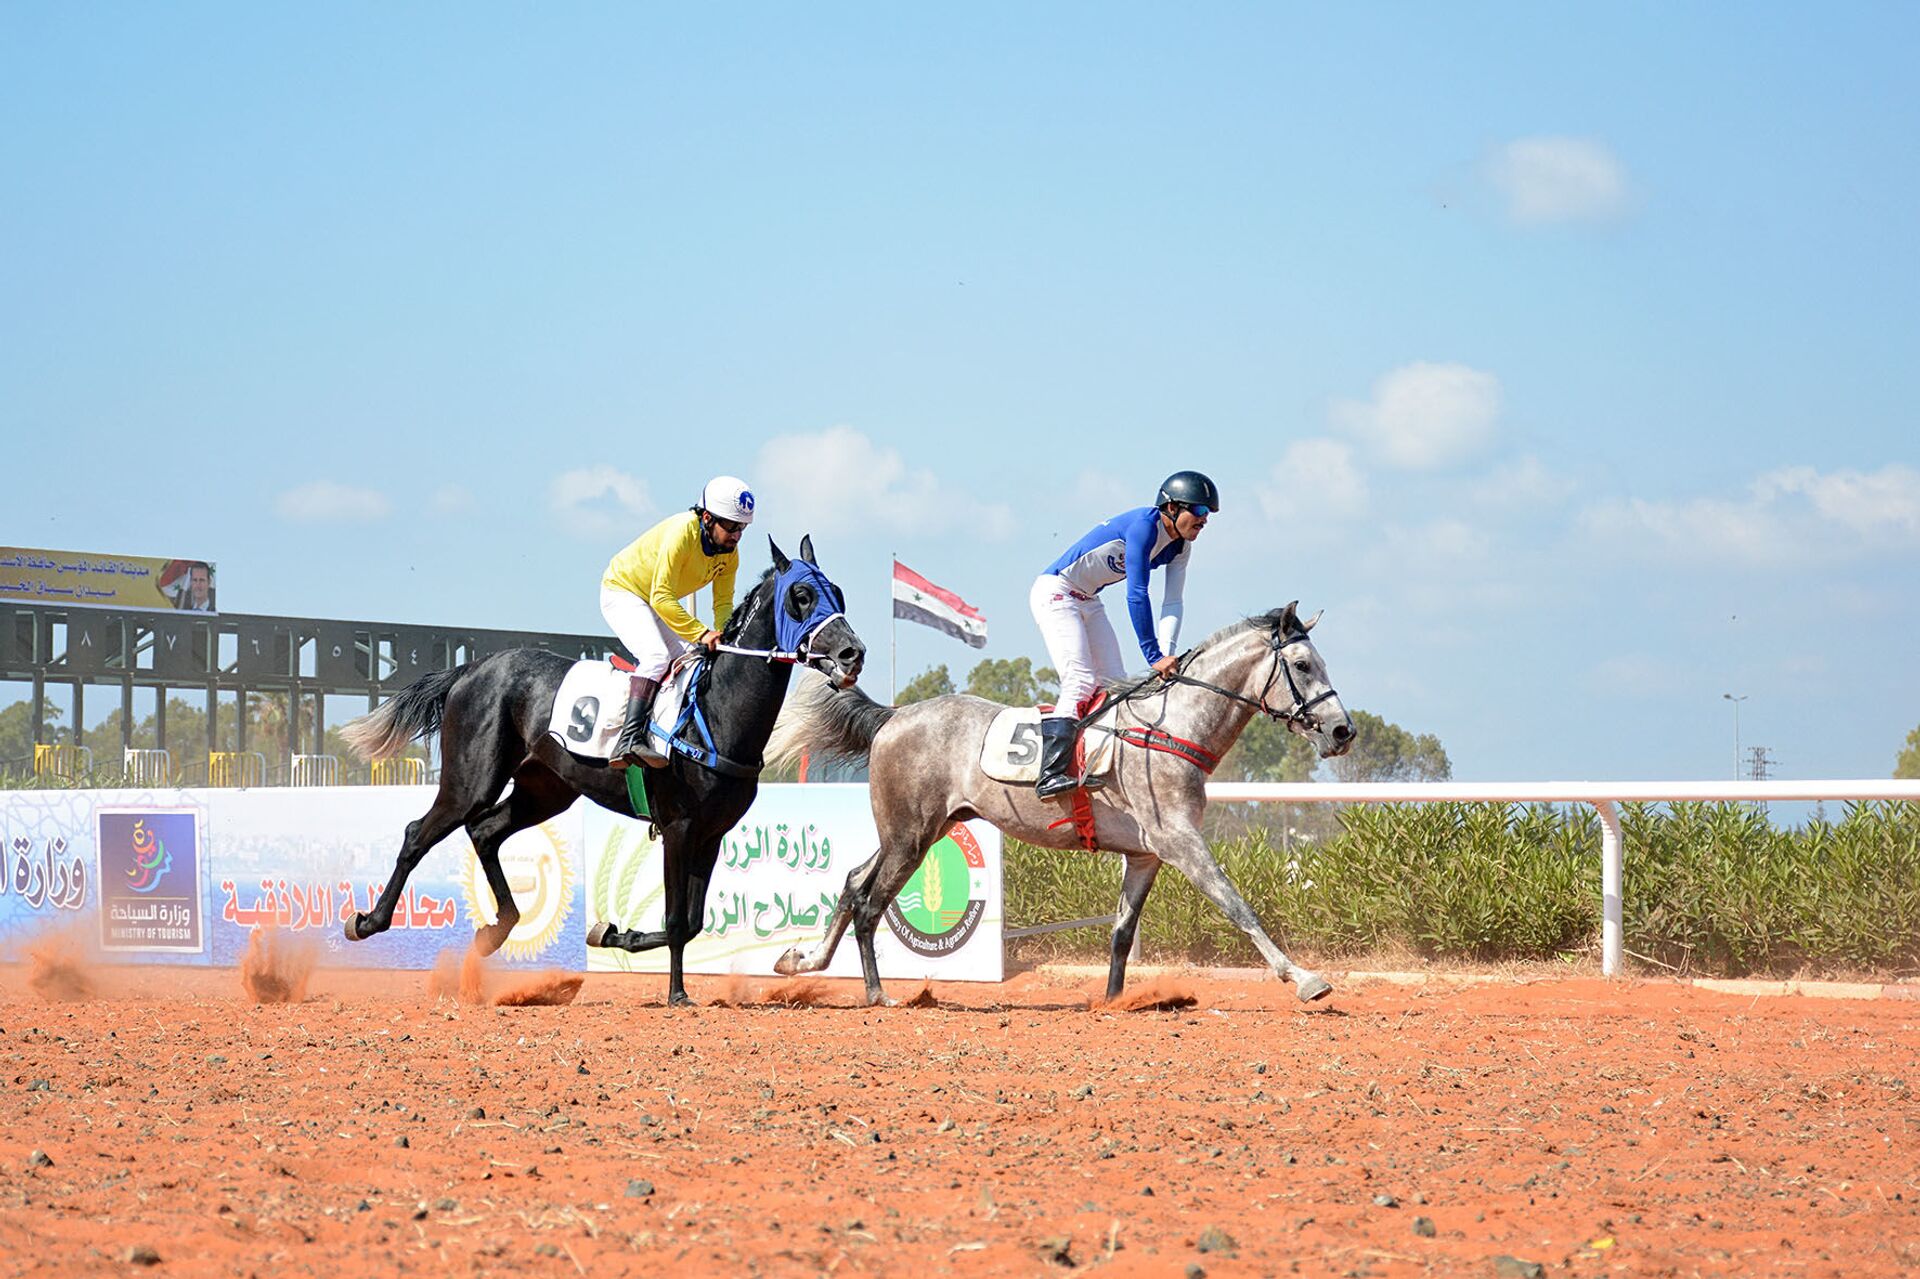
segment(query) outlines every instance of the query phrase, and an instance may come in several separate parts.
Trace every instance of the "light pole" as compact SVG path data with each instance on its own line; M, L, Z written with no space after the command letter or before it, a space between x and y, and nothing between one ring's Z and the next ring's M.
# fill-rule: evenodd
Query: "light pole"
M1740 776L1740 743L1739 720L1739 704L1747 700L1749 695L1736 696L1730 693L1723 693L1723 698L1733 703L1734 721L1734 769L1733 776L1736 781Z

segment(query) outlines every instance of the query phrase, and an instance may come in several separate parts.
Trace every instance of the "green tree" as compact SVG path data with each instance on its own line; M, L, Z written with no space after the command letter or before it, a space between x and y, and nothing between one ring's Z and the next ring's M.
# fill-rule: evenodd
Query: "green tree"
M1398 725L1365 711L1355 710L1350 712L1357 738L1354 747L1345 755L1333 759L1329 765L1335 780L1345 782L1413 781L1428 782L1448 780L1451 776L1450 762L1438 738L1431 734L1416 735Z
M1920 779L1920 727L1916 727L1907 737L1905 747L1897 756L1893 777L1901 779Z
M0 709L0 766L31 771L33 764L35 738L32 723L32 701L27 699ZM40 740L47 742L62 740L58 735L61 731L52 722L63 714L61 708L49 704L44 707L45 713Z
M966 691L970 694L1009 706L1029 706L1053 700L1059 690L1057 673L1047 666L1035 669L1027 657L1015 659L987 659L977 664L969 673Z
M954 693L956 689L947 666L943 664L931 668L914 677L904 688L900 689L894 700L894 705L904 705Z

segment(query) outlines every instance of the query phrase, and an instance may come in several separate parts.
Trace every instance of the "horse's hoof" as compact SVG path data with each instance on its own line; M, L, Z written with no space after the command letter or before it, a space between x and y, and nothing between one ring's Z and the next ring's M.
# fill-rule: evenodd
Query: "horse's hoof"
M693 1001L683 990L670 993L667 1001L668 1007L693 1007Z
M364 913L356 912L347 918L343 926L346 939L355 942L360 941L371 935L370 931L363 930L362 925L366 918Z
M498 951L508 938L516 922L503 919L495 924L475 930L473 947L482 956L489 956Z
M900 1000L883 994L875 998L869 998L868 1007L877 1007L896 1008L900 1006Z
M1294 976L1297 998L1304 1003L1310 1003L1326 997L1332 992L1332 984L1319 975L1303 970L1296 970Z
M791 947L776 960L774 966L776 974L782 976L792 976L798 974L804 954L799 947Z
M607 936L614 931L614 927L610 922L601 921L595 923L589 930L586 937L586 944L590 947L601 948L608 947Z

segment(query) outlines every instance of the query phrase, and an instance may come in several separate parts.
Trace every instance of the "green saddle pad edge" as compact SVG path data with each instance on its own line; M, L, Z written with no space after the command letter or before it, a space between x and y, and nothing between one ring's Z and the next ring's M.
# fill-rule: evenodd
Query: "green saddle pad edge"
M645 788L645 768L634 764L623 770L630 804L636 818L650 819L651 811Z

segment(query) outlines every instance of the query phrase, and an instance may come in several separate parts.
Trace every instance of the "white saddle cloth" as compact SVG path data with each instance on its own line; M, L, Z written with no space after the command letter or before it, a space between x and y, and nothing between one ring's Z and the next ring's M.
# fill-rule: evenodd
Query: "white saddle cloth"
M983 743L979 767L991 779L1012 784L1032 784L1038 781L1042 749L1039 709L1032 707L1013 707L999 713L991 723ZM1112 770L1118 742L1105 716L1083 728L1081 736L1086 756L1085 776L1104 776Z
M574 756L603 763L609 759L625 720L631 675L602 659L585 659L572 664L555 697L548 729ZM676 662L654 699L651 717L653 746L662 751L683 705L694 662Z

